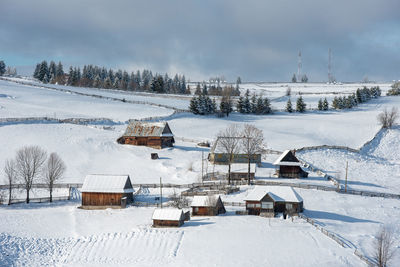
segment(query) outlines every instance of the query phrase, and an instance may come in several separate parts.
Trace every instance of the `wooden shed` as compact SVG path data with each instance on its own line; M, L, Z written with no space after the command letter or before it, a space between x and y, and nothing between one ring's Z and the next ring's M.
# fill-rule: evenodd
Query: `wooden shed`
M116 141L120 144L125 144L141 146L146 146L154 148L161 149L167 147L172 147L175 141L173 134L167 122L151 122L131 121L127 127L124 134Z
M184 210L168 208L164 208L162 209L156 209L153 214L152 218L153 222L153 227L179 227L183 225L185 220L185 215L183 211Z
M301 167L301 164L292 151L288 150L285 150L280 156L273 164L278 167L276 171L276 175L279 177L286 178L303 178L308 177L308 173L304 171Z
M290 214L294 215L299 213L303 211L303 200L298 194L292 187L282 186L260 186L255 189L249 194L245 200L246 204L246 209L249 215L259 215L267 217L272 217L276 215L276 213Z
M247 174L248 176L248 164L246 163L233 163L235 164L231 164L231 179L234 180L246 180L248 179ZM250 166L250 179L253 180L254 180L256 171L256 165L255 163L251 163Z
M81 191L82 193L82 207L96 207L100 208L109 207L123 206L133 201L133 192L134 192L129 175L86 175Z
M233 138L238 139L238 145L235 153L233 158L233 162L231 163L248 163L248 159L247 155L243 146L242 140L246 140L245 139L244 137L217 137L217 138L212 147L208 156L208 160L213 163L216 164L228 164L229 160L229 155L225 153L224 149L221 145L221 141L223 141L223 139L229 138ZM250 159L250 163L254 163L259 164L261 163L261 153L257 153L257 154L252 155Z
M215 216L220 214L224 214L226 211L223 203L220 197L221 196L215 196L211 195L209 196L194 196L191 206L192 208L192 216Z

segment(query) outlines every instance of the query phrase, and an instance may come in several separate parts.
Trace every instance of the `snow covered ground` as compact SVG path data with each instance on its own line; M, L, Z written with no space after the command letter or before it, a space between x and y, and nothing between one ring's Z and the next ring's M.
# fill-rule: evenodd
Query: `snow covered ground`
M297 190L305 200L306 214L353 244L353 248L343 248L300 219L290 220L268 219L251 216L235 216L232 208L225 216L195 218L178 229L155 229L150 226L153 208L130 207L124 210L89 211L77 209L78 202L59 202L51 204L21 204L0 207L0 265L22 265L88 266L145 265L180 266L186 265L201 266L207 265L220 266L363 266L363 262L353 255L354 246L370 257L373 236L383 223L393 224L399 251L398 200L344 195L331 192L308 190ZM251 123L263 130L267 148L281 150L317 145L338 145L359 148L379 131L376 117L385 107L400 106L400 97L383 96L349 111L309 112L302 114L290 114L282 112L266 116L231 114L227 119L181 113L169 117L168 123L176 137L175 147L161 150L149 148L117 144L116 139L124 132L126 125L122 124L106 129L101 126L45 123L47 122L0 124L0 164L13 157L18 149L25 145L39 145L48 152L57 152L67 164L67 171L63 182L82 182L85 176L91 173L130 174L133 183L157 183L161 176L166 183L190 183L198 181L201 171L202 151L206 157L209 149L196 147L197 142L214 139L220 130L232 123ZM174 110L151 105L131 104L22 85L0 80L0 118L15 117L47 116L60 118L73 117L93 118L104 117L123 122L127 120L155 116L169 116ZM349 161L349 188L399 193L400 154L400 127L381 134L358 153L351 153L338 150L321 150L302 152L299 156L331 174L340 171L342 180L345 161ZM177 108L187 108L190 98L183 96L166 96L58 86L67 90L167 105ZM293 96L300 90L311 105L321 97L333 97L332 92L350 93L362 85L291 84ZM277 107L287 101L282 97L288 84L252 84L242 85L242 89L257 90L274 99L273 105ZM274 171L272 163L278 155L264 156L262 167L258 169L257 179L282 181L286 179L269 178ZM321 185L332 185L313 172L308 179L288 181ZM242 201L248 192L248 186L242 186L239 193L222 197L224 201ZM151 152L159 153L160 160L150 160ZM142 199L149 200L152 196L151 192ZM386 91L390 84L380 84ZM0 167L0 180L5 176ZM37 195L48 193L38 190ZM208 172L213 167L207 164ZM395 263L400 262L397 255Z

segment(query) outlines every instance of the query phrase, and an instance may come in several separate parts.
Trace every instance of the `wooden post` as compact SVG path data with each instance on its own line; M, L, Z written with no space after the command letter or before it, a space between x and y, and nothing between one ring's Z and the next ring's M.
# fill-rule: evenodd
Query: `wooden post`
M347 192L347 183L348 169L348 161L346 161L346 166L345 181L345 192Z
M162 208L162 179L160 176L160 208Z

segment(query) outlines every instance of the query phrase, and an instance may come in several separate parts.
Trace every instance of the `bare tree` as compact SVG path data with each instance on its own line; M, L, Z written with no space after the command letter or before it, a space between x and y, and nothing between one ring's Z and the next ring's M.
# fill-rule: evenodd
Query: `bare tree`
M52 202L52 196L54 185L54 183L62 179L62 177L66 169L66 167L63 161L58 155L59 154L52 152L54 153L51 153L48 159L47 163L45 167L45 182L47 185L50 195L50 202Z
M7 182L9 186L9 190L8 205L11 205L12 195L12 188L13 184L15 184L17 179L16 164L14 160L6 160L4 168L4 174L5 172Z
M33 182L36 180L42 169L42 167L46 159L46 152L38 146L26 146L17 151L16 162L16 170L19 178L24 185L26 192L26 203L29 203L29 194L32 187Z
M382 127L383 128L392 128L396 121L399 117L399 112L397 108L396 107L392 107L392 108L390 111L385 108L385 110L381 113L378 116L378 120Z
M174 188L173 195L172 193L169 197L171 200L172 201L171 206L176 208L180 208L181 209L189 206L189 202L187 198L182 196L179 193L178 194Z
M222 151L220 151L224 153L227 155L228 159L228 182L230 185L231 181L231 165L234 159L234 156L237 152L239 146L240 140L239 133L239 129L238 125L234 124L233 124L229 126L224 130L219 133L218 138L219 145Z
M387 227L381 227L375 238L375 242L374 247L375 251L374 253L374 257L379 267L386 267L393 257L394 255L394 242L393 233L392 229L391 229Z
M252 125L246 124L244 125L243 134L242 145L248 161L248 174L247 172L248 183L250 186L250 172L251 160L256 154L261 153L262 149L263 141L264 139L262 130L259 129Z

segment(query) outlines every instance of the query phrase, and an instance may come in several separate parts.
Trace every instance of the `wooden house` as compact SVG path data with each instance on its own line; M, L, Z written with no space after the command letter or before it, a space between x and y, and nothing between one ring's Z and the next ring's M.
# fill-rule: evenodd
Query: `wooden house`
M246 204L246 209L249 215L259 215L267 217L272 217L276 215L276 213L290 214L294 215L299 213L303 211L303 200L292 187L282 186L260 186L255 189L249 194L245 200Z
M192 216L215 216L220 214L224 214L226 211L220 196L215 196L209 195L211 196L194 196L193 200L191 204L192 210Z
M301 164L292 151L288 150L285 150L280 156L273 164L277 167L276 174L278 177L287 178L301 178L308 177L308 173L304 171L301 167Z
M131 121L127 127L124 134L116 141L120 144L127 144L141 146L146 146L154 148L161 149L167 147L172 147L175 141L173 134L167 122L152 122Z
M248 176L248 164L242 163L233 163L235 164L231 164L231 179L234 180L246 180L248 179L247 174ZM253 180L254 180L256 171L256 165L255 163L251 163L250 166L250 179Z
M232 163L248 163L248 159L247 155L243 146L243 141L241 141L245 139L244 137L218 137L214 143L212 147L208 156L208 160L213 163L216 164L228 164L229 162L229 154L225 153L225 152L222 145L221 146L221 141L223 141L223 139L229 138L233 138L238 139L238 145L233 157ZM254 163L259 164L261 163L261 153L257 153L257 154L252 155L250 159L250 163Z
M133 202L133 192L134 192L129 175L86 175L81 191L82 193L82 207L96 207L100 208L109 207L119 207L124 206L128 203Z
M164 208L162 209L156 209L153 214L152 218L153 222L153 227L179 227L183 225L186 217L184 212L182 211L184 210L168 208Z

